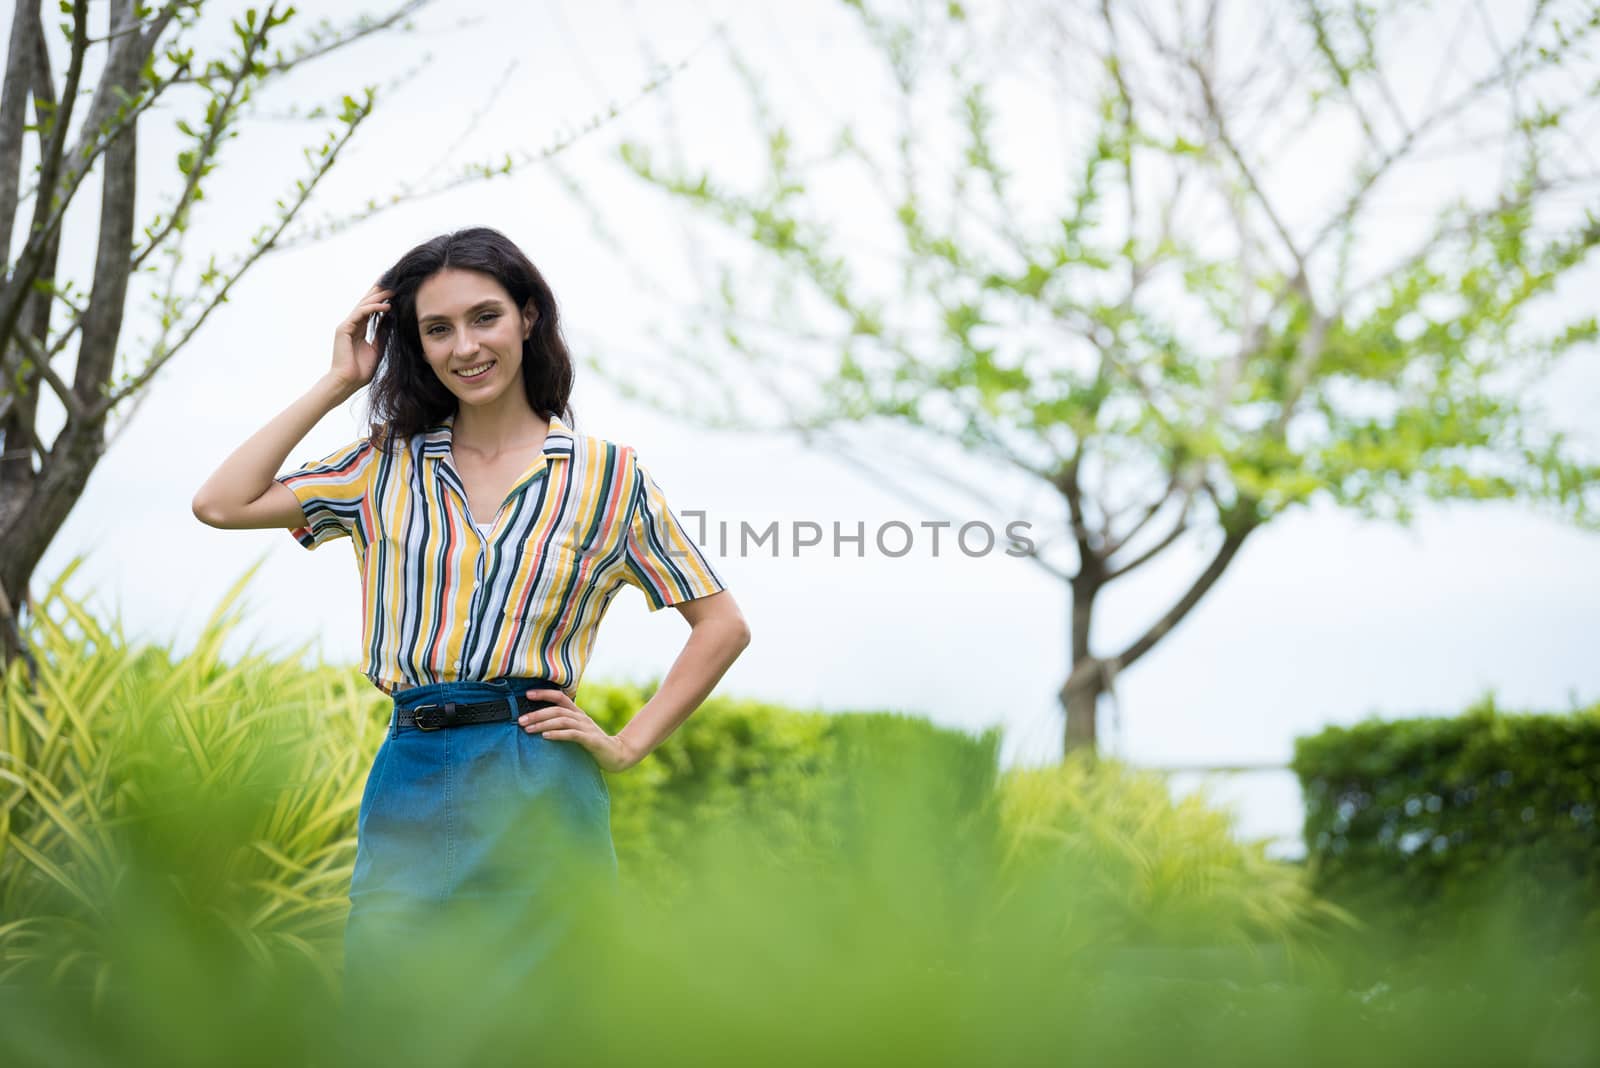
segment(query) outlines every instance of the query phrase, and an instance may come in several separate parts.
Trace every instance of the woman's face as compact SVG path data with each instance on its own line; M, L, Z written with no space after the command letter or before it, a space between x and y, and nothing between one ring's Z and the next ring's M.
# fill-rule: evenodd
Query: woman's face
M508 389L522 390L521 361L523 341L530 335L536 316L531 306L519 311L502 285L493 276L478 271L446 268L428 277L417 289L416 306L418 329L425 358L441 381L457 396L461 404L484 405L493 402ZM468 377L460 372L469 370L479 372Z

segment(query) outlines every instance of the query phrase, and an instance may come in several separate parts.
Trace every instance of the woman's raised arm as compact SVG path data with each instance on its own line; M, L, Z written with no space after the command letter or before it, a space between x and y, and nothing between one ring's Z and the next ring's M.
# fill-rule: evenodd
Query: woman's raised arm
M389 291L375 284L337 329L331 369L308 391L237 448L196 492L192 504L193 515L208 526L225 529L294 528L306 525L307 519L294 492L274 479L290 452L323 417L372 380L378 355L365 335L369 317L387 311Z

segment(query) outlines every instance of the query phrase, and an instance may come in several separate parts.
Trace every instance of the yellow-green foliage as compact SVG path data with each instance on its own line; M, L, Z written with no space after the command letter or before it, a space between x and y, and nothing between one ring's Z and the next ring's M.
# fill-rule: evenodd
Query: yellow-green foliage
M1300 869L1265 856L1265 843L1240 841L1232 812L1215 805L1203 789L1174 802L1161 775L1077 752L1057 766L1012 769L1003 776L998 789L1004 882L1013 891L1059 893L1057 915L1063 932L1100 940L1171 943L1195 938L1249 944L1261 940L1289 942L1320 930L1319 920L1351 923L1355 918L1314 898ZM1075 921L1083 913L1093 914L1102 927L1092 930Z
M321 966L326 956L316 948L341 932L353 849L352 827L367 767L379 739L369 685L344 669L303 670L294 660L252 655L224 664L219 649L240 615L233 605L250 573L232 588L189 652L177 658L161 648L130 649L117 626L106 629L60 588L79 561L73 561L52 587L30 626L39 672L37 693L30 689L22 660L14 661L5 678L0 726L0 977L28 967L47 967L56 978L105 982L104 946L118 934L117 904L127 899L129 878L157 873L165 890L217 923L262 961L285 949Z

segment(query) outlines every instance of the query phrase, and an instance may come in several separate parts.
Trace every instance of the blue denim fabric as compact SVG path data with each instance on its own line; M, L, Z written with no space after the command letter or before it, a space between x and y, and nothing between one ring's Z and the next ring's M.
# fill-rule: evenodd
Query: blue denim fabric
M603 773L589 751L576 742L530 734L516 722L514 695L552 685L538 678L505 678L434 683L396 692L388 733L376 754L359 804L357 852L349 895L351 908L345 932L345 992L356 996L392 981L398 953L409 947L422 953L417 935L468 923L474 944L509 958L495 961L505 982L528 978L569 929L579 910L612 905L617 888L617 863L610 830L610 797ZM398 710L430 702L479 702L497 697L507 700L506 720L429 729L398 725ZM450 947L462 946L462 939L452 932Z

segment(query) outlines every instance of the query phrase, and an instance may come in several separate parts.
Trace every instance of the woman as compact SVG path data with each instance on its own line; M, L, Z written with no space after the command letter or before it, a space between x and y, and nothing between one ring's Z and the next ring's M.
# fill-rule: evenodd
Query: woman
M346 946L345 992L365 996L394 978L381 954L470 918L487 943L507 949L512 980L527 976L582 912L614 890L616 869L604 776L636 765L694 711L749 642L749 630L738 608L630 447L576 432L568 401L574 374L550 288L525 254L496 230L474 227L435 238L409 251L365 294L336 332L331 368L313 388L243 444L197 492L193 512L210 526L229 529L284 527L308 550L337 537L351 538L362 582L365 673L393 699L393 714L361 797ZM602 615L625 584L641 588L652 612L673 604L692 627L687 643L656 692L616 735L606 733L573 699ZM319 419L370 382L371 433L287 475L273 475Z

